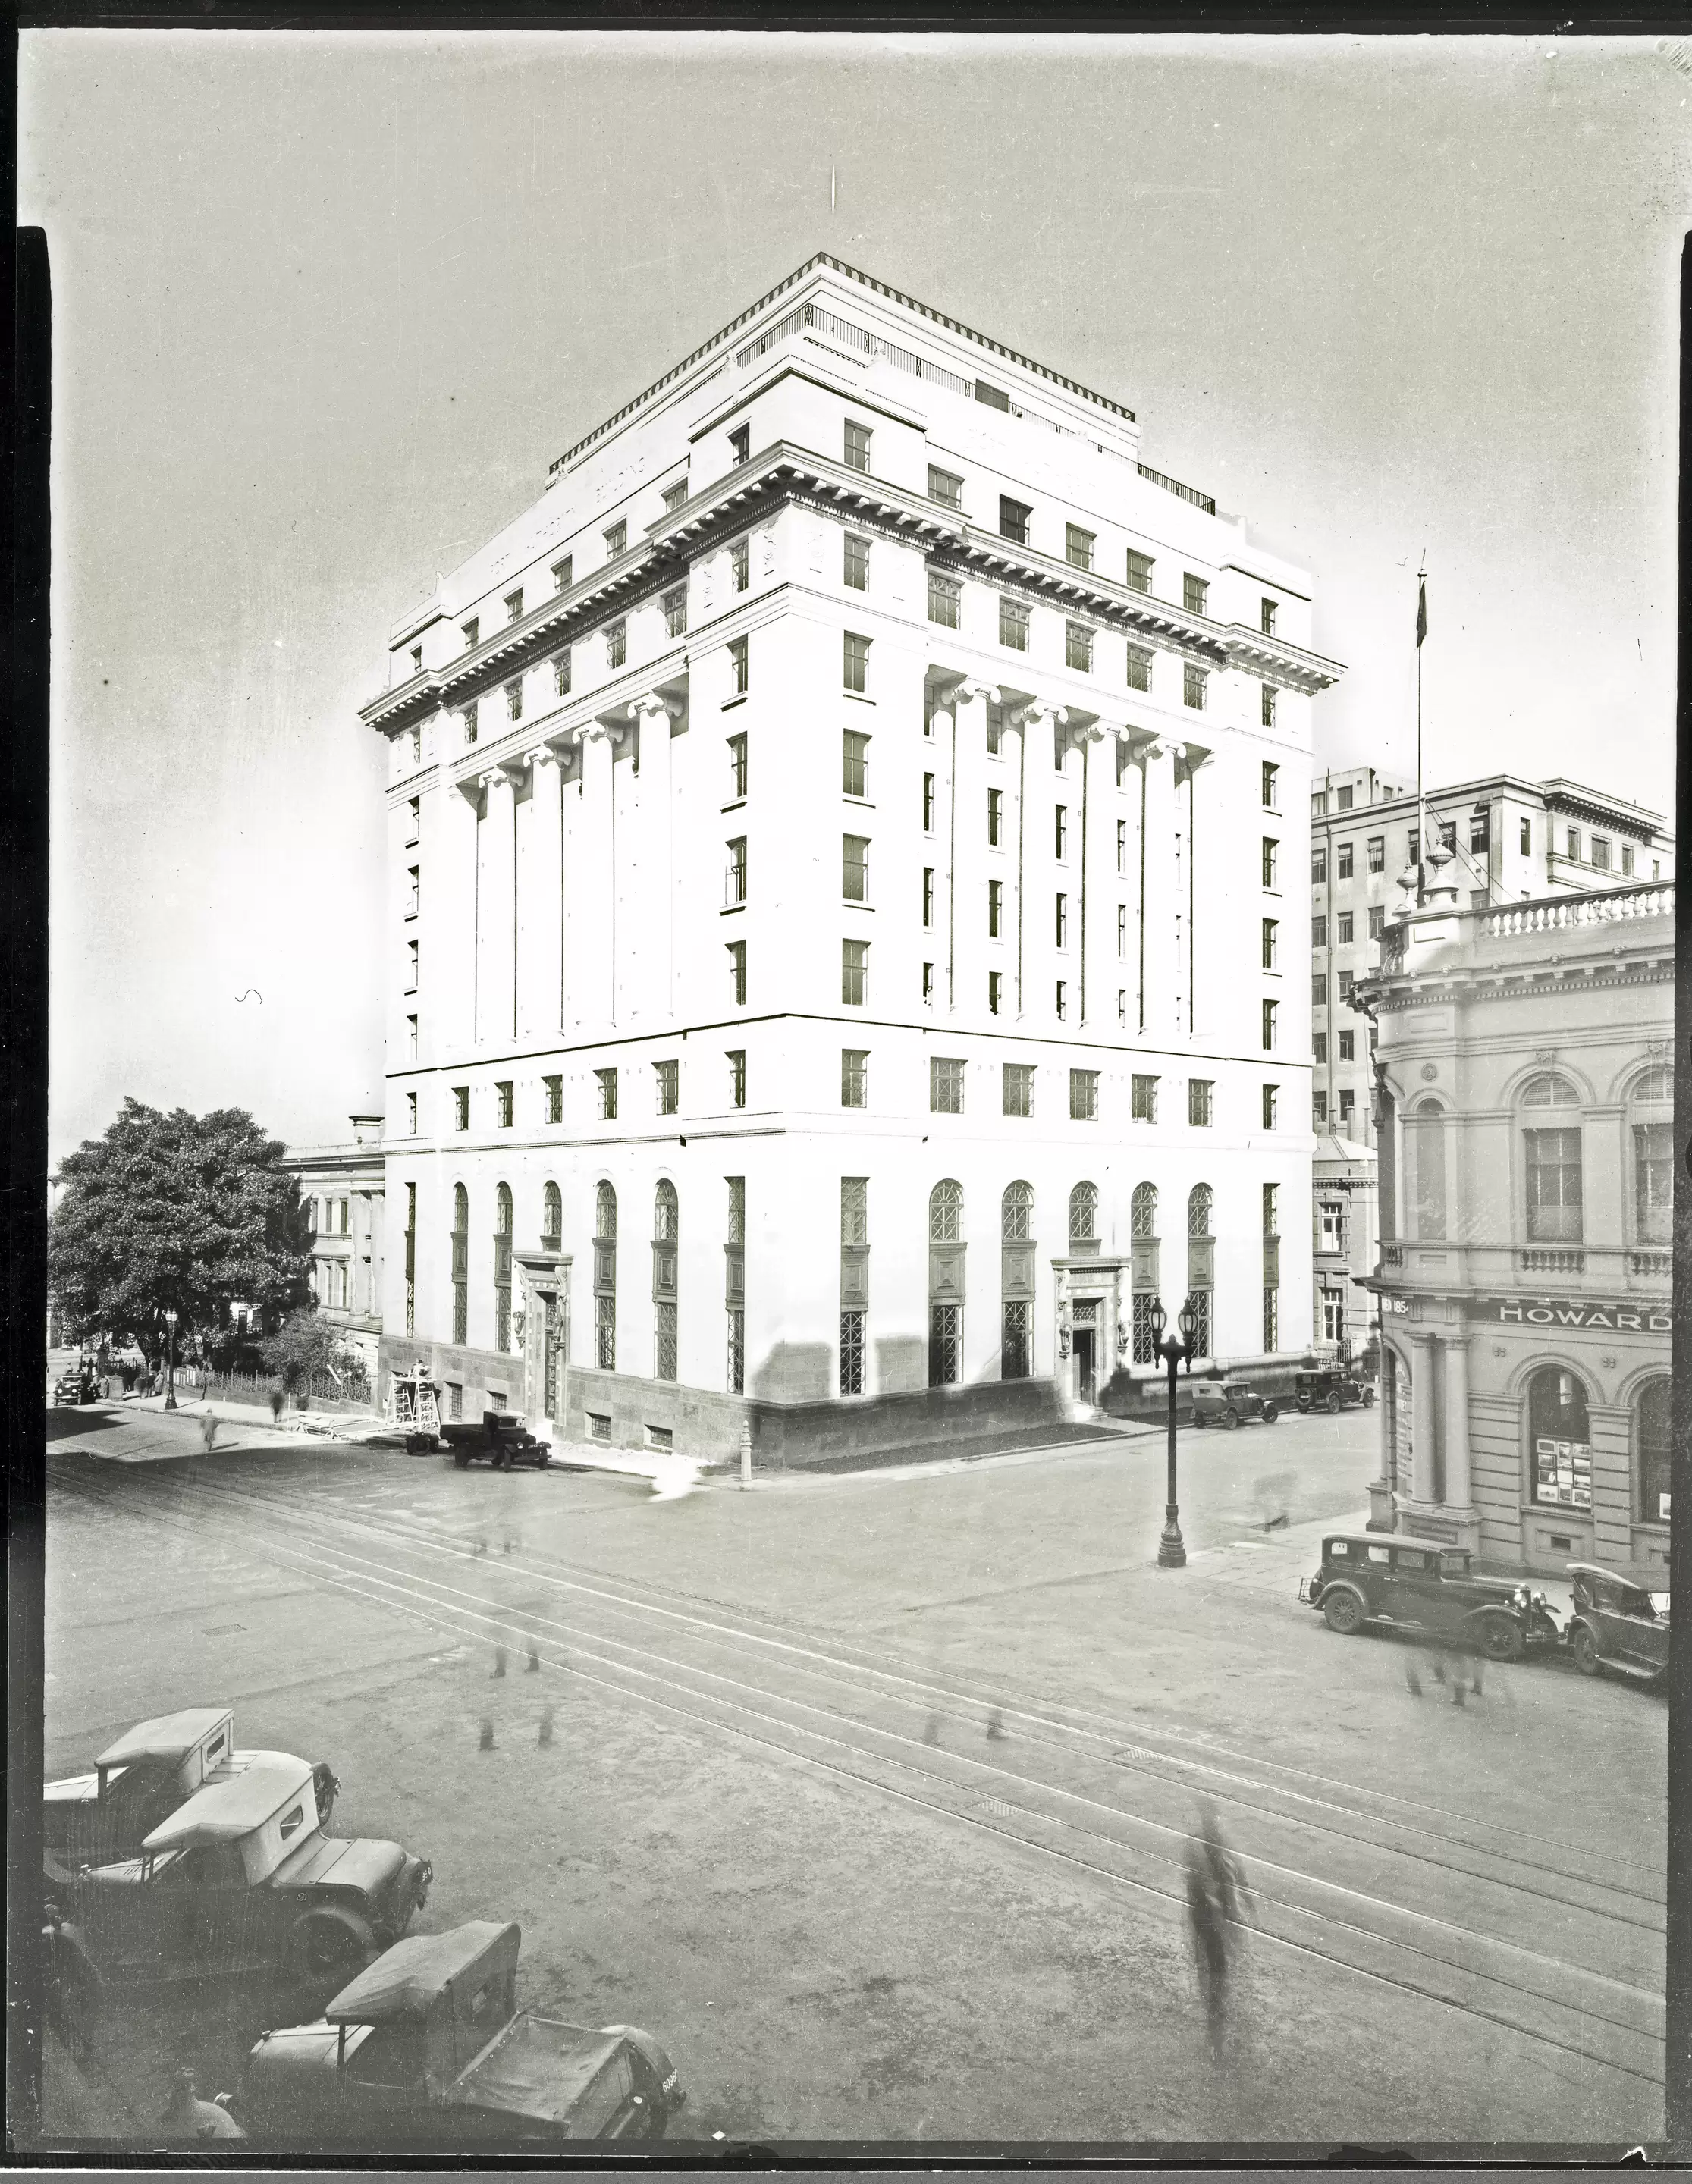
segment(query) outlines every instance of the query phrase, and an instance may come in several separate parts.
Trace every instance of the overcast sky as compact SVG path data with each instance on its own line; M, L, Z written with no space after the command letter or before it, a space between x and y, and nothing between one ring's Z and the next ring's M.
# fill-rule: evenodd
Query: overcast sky
M345 1137L348 1112L379 1105L382 753L355 710L381 684L389 621L543 488L549 460L820 248L1134 408L1146 461L1207 490L1315 575L1315 644L1350 671L1316 707L1319 760L1414 771L1414 570L1426 549L1432 627L1424 658L1428 778L1567 773L1667 811L1672 794L1677 281L1688 213L1692 59L1647 40L699 38L25 31L21 43L19 219L47 228L55 293L52 1153L104 1128L125 1093L159 1105L242 1106L297 1144Z

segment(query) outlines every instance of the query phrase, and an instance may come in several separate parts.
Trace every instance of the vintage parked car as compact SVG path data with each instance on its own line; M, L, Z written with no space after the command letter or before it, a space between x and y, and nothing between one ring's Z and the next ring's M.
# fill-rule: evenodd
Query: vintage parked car
M1194 1384L1192 1394L1192 1423L1195 1425L1216 1424L1230 1429L1237 1428L1244 1418L1255 1418L1267 1425L1275 1422L1279 1414L1277 1403L1241 1380L1202 1380Z
M531 1433L518 1416L485 1410L480 1423L457 1421L443 1424L439 1430L458 1468L467 1468L472 1461L487 1460L496 1470L521 1465L545 1468L550 1458L550 1446Z
M1666 1569L1633 1568L1618 1570L1578 1563L1567 1566L1572 1590L1572 1609L1564 1638L1577 1666L1588 1675L1597 1675L1606 1668L1656 1685L1667 1675L1669 1660L1671 1597Z
M1333 1534L1323 1540L1321 1569L1299 1585L1299 1598L1320 1609L1332 1630L1351 1635L1370 1622L1429 1634L1447 1643L1472 1646L1494 1661L1519 1661L1528 1650L1555 1647L1560 1635L1543 1596L1523 1585L1472 1576L1468 1550L1384 1534Z
M441 1935L410 1936L388 1951L331 2000L320 2021L266 2032L250 2052L240 2092L219 2098L253 2138L307 2142L325 2149L359 2143L456 2148L516 2143L536 2148L568 2140L659 2137L685 2098L669 2057L651 2036L633 2027L583 2028L517 2011L514 1993L521 1933L518 1925L476 1920Z
M232 1709L203 1706L139 1723L97 1758L93 1772L49 1782L44 1790L44 1847L50 1871L54 1865L73 1874L79 1866L105 1864L138 1855L149 1833L207 1783L225 1780L256 1765L290 1767L303 1763L285 1753L234 1749ZM326 1762L311 1767L318 1826L328 1826L339 1782Z
M432 1868L391 1841L331 1839L318 1826L313 1770L304 1762L274 1753L204 1786L145 1837L139 1857L81 1869L68 1884L54 1883L50 1912L106 1985L215 1973L280 1971L304 1982L341 1981L402 1936L426 1898Z
M1354 1378L1349 1371L1335 1367L1299 1372L1294 1377L1294 1393L1298 1408L1303 1412L1322 1408L1332 1413L1351 1406L1372 1407L1376 1398L1373 1384Z

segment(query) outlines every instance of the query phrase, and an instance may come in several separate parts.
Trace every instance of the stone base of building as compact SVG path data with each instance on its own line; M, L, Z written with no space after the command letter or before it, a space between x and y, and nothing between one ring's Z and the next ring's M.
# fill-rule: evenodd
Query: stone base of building
M1482 1553L1482 1518L1479 1511L1472 1507L1460 1508L1443 1504L1423 1504L1403 1499L1397 1503L1395 1529L1400 1535L1426 1540L1433 1544L1467 1549L1477 1558Z
M377 1396L379 1408L386 1406L391 1379L396 1373L405 1376L418 1371L446 1390L461 1389L462 1416L478 1419L486 1408L499 1408L537 1424L539 1413L531 1414L527 1401L528 1377L526 1359L518 1356L383 1334L380 1340ZM442 1417L449 1415L446 1394L442 1398Z
M1383 1479L1371 1482L1369 1486L1370 1510L1366 1529L1372 1531L1392 1532L1396 1527L1396 1512L1393 1491L1389 1482Z

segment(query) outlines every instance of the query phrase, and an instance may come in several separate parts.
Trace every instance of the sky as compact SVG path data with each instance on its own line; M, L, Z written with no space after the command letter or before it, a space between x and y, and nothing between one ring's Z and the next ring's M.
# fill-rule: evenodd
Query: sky
M390 622L543 489L548 461L817 250L825 250L1134 409L1145 461L1201 488L1314 576L1314 644L1350 671L1316 706L1318 762L1415 772L1415 571L1429 571L1422 697L1427 779L1563 775L1672 810L1678 281L1692 189L1692 48L1655 40L838 37L26 31L20 36L19 220L46 228L54 292L50 1160L105 1128L127 1094L159 1106L243 1106L294 1145L345 1139L349 1112L380 1108L384 752L356 711L382 684Z

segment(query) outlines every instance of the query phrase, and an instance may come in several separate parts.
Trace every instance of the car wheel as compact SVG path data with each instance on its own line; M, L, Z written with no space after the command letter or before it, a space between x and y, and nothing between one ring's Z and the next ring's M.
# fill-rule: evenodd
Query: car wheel
M1311 1400L1309 1396L1305 1395L1300 1395L1296 1398L1297 1407L1301 1412L1307 1412L1311 1407Z
M1571 1634L1569 1641L1570 1651L1577 1667L1584 1675L1595 1676L1600 1673L1601 1659L1594 1635L1586 1625L1578 1623Z
M1364 1390L1361 1399L1363 1407L1366 1408L1372 1407L1375 1400L1375 1390L1372 1386Z
M1224 1413L1222 1423L1226 1429L1233 1430L1238 1428L1240 1422L1238 1413L1231 1407Z
M320 1765L314 1772L314 1789L319 1828L326 1830L331 1819L338 1785L337 1779L326 1765Z
M1339 1635L1355 1635L1361 1628L1365 1618L1363 1603L1355 1593L1346 1588L1330 1588L1324 1592L1321 1609L1329 1628Z
M342 1985L365 1966L367 1953L358 1936L334 1919L307 1918L295 1930L290 1953L296 1970L314 1982L334 1979Z
M1279 1414L1277 1406L1272 1402L1266 1402L1261 1412L1262 1422L1268 1425L1275 1423Z
M460 1450L454 1451L454 1461L455 1467L461 1469L469 1468L470 1459L469 1454L465 1451Z
M1511 1663L1520 1661L1525 1651L1525 1641L1520 1627L1509 1617L1501 1613L1494 1613L1481 1618L1474 1630L1482 1651L1489 1661Z
M1336 1413L1341 1409L1341 1400L1338 1391L1330 1391L1326 1400L1326 1407L1330 1414Z

